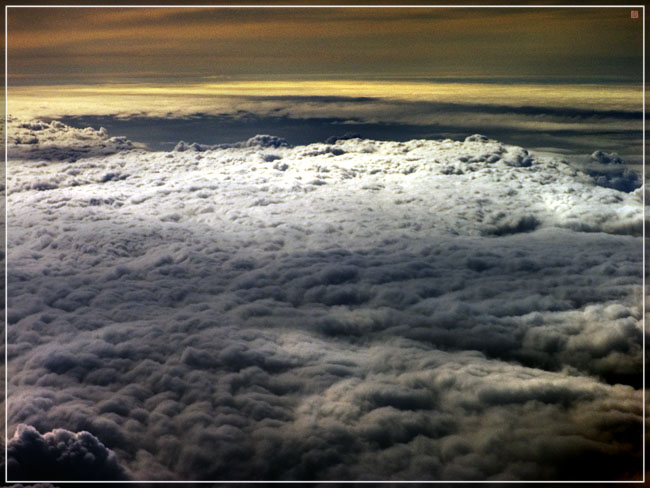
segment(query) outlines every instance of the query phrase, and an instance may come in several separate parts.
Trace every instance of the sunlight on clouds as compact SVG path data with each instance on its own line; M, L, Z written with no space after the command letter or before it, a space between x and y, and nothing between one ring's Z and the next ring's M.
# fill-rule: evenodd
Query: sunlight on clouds
M21 117L59 117L65 115L117 115L144 114L153 116L186 115L198 112L219 114L234 103L227 97L276 97L280 96L307 97L367 97L382 100L400 100L418 102L468 103L489 105L563 107L605 110L639 110L641 106L641 88L628 85L589 85L497 84L445 83L325 81L266 81L244 82L233 82L169 85L124 84L120 85L71 85L26 87L22 86L10 87L8 96L9 114Z

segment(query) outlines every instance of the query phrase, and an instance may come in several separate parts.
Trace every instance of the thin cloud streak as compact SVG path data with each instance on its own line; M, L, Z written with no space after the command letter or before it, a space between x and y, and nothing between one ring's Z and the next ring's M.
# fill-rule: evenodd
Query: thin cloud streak
M640 111L642 96L641 87L627 84L580 84L529 84L429 83L425 82L330 80L326 81L243 81L185 84L60 85L56 86L10 86L8 94L9 113L21 117L59 117L65 115L112 115L144 113L154 116L169 113L184 115L200 112L209 113L224 109L233 102L233 97L258 97L257 102L263 105L264 97L369 97L385 101L400 100L411 102L425 102L548 107L570 107L583 110L617 110Z

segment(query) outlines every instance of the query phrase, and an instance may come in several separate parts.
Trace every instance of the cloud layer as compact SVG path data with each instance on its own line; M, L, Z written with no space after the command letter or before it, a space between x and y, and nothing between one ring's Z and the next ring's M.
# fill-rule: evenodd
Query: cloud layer
M11 144L8 180L9 228L9 418L11 449L10 470L17 474L16 462L40 456L32 447L62 434L73 447L83 437L115 471L139 479L315 479L458 480L626 479L640 477L641 409L641 190L621 191L561 161L536 158L527 151L476 135L463 140L384 142L356 138L292 147L275 137L258 137L234 146L179 145L173 152L144 152L123 141L112 155L94 152L97 145L106 149L108 134L89 130L88 157L79 157L77 130L43 123L52 143ZM70 156L61 159L57 147L67 147Z
M487 74L509 78L535 76L572 76L578 78L611 77L640 80L638 66L642 56L643 26L641 19L631 19L628 8L574 8L569 16L563 8L429 8L378 8L369 8L141 8L96 8L91 11L79 9L10 8L8 12L8 56L12 86L19 83L41 84L72 80L84 83L106 80L178 79L183 76L195 79L216 75L237 77L288 76L322 79L330 72L345 76L479 76Z

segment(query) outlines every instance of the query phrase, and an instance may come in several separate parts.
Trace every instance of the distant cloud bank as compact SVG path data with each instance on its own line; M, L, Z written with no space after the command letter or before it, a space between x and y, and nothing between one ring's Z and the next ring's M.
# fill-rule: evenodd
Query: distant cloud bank
M118 135L124 135L157 149L169 150L181 138L203 144L229 143L249 138L258 133L273 133L295 144L307 144L348 132L356 132L367 138L403 141L416 138L464 138L467 134L484 133L493 138L534 149L549 148L557 152L572 151L587 155L598 149L617 152L638 163L641 158L641 92L633 85L460 83L387 81L355 82L334 81L330 82L264 82L260 81L174 85L140 85L29 87L10 87L8 112L21 120L35 118L56 119L78 127L104 125Z

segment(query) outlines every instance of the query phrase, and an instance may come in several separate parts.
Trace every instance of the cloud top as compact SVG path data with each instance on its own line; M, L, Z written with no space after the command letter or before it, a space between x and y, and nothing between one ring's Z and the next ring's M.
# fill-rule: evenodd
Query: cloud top
M9 479L25 481L30 480L52 481L61 480L123 480L128 479L126 470L118 464L115 454L110 451L93 435L85 431L74 433L61 428L41 435L33 426L22 424L18 426L7 447Z
M9 418L14 466L36 480L39 464L60 474L59 457L74 478L92 465L109 477L123 471L138 480L611 480L639 478L642 427L641 190L620 191L556 158L546 158L477 134L458 140L378 141L351 136L295 147L267 135L246 143L161 152L132 149L64 160L35 143L40 159L10 159L8 178L9 266ZM61 140L70 143L70 130L61 130Z
M37 120L29 122L20 122L10 117L8 121L8 128L10 135L8 152L10 159L31 159L64 160L73 161L79 158L106 155L135 148L134 144L124 137L109 137L105 128L96 129L89 127L82 129L74 128L55 120L48 122Z

